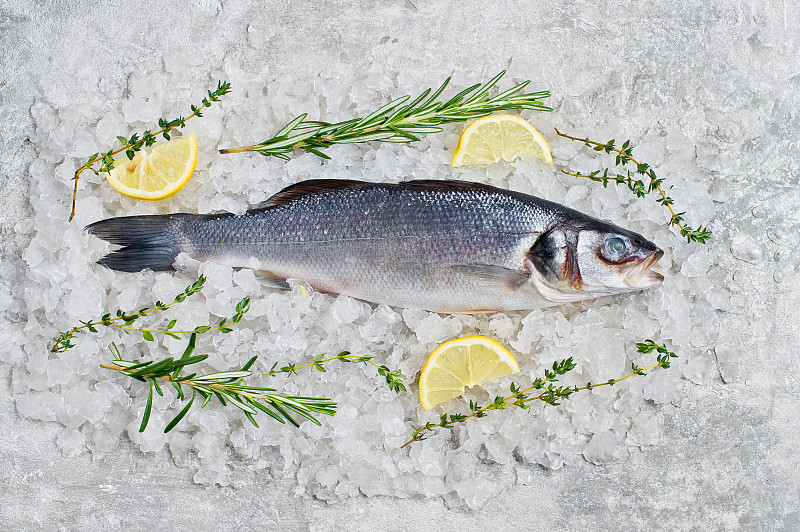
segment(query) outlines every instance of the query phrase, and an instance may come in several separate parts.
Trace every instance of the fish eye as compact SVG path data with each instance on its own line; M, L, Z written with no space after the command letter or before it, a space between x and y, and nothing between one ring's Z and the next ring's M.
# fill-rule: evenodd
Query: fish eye
M622 238L617 237L613 237L606 240L604 246L604 254L610 259L618 259L622 257L627 250L627 246L625 242Z

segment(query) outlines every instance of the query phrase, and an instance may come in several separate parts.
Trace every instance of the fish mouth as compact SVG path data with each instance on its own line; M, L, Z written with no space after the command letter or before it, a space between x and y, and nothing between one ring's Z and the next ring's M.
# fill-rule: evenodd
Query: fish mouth
M657 248L656 251L652 252L648 257L640 262L637 266L632 269L625 279L625 284L633 288L647 288L662 283L664 279L663 275L650 269L664 254L663 250Z

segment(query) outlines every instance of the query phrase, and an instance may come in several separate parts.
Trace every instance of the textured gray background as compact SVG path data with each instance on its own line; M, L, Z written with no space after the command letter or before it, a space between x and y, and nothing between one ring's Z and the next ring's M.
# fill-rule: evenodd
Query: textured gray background
M714 223L716 249L737 293L747 299L745 309L720 315L726 364L732 348L742 351L737 380L688 387L683 397L665 408L664 438L656 448L603 468L583 462L554 472L536 471L529 485L509 488L481 512L448 509L442 500L361 498L330 506L296 494L293 482L257 477L244 469L233 473L233 487L208 489L192 484L190 471L176 468L166 452L144 456L125 441L116 455L93 461L87 456L64 459L54 443L59 425L18 419L10 393L11 367L0 363L0 521L3 529L163 529L260 528L282 530L520 529L713 530L800 530L800 468L795 450L800 442L800 382L797 377L798 323L798 252L800 159L798 153L800 74L800 6L797 2L723 1L562 2L540 1L435 2L198 0L193 2L120 2L7 0L0 3L0 231L3 241L2 270L13 271L24 243L14 240L13 225L28 212L26 170L36 153L26 137L34 130L29 109L36 95L54 106L83 101L99 119L105 111L97 86L121 84L135 70L157 68L164 53L178 46L195 45L201 71L232 56L252 75L293 74L300 79L375 66L394 72L409 68L429 72L431 83L456 70L483 68L492 73L514 58L527 57L534 67L529 76L555 93L554 104L566 95L574 97L571 113L590 113L598 124L621 122L631 138L653 126L699 116L704 127L692 132L699 154L729 188ZM21 314L13 303L0 322L3 343L10 342Z

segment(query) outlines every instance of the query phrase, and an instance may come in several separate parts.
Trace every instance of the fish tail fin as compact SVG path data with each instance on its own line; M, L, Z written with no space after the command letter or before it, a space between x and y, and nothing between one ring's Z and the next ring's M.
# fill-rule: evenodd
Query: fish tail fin
M103 257L98 263L111 269L126 272L136 272L146 269L157 271L175 270L173 264L178 254L184 251L183 222L193 215L181 214L174 215L149 215L111 218L90 224L85 228L89 233L113 244L122 245L121 249L116 250Z

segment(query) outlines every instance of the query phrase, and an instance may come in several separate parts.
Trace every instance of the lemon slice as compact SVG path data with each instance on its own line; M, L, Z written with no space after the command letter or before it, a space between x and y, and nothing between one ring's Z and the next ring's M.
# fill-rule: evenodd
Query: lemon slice
M544 138L530 123L516 115L500 114L483 117L470 124L462 133L452 159L452 167L475 164L491 164L500 160L511 161L524 156L534 157L552 165L552 157L548 146Z
M145 153L146 147L136 153L132 161L125 157L114 160L114 168L105 175L110 184L122 194L136 199L153 200L165 199L175 194L187 184L197 164L198 154L196 136L193 132L189 137L174 140L154 146L149 153Z
M422 371L419 383L421 404L426 410L463 394L465 387L483 384L519 372L519 366L509 351L499 343L487 337L476 335L451 340L440 345L430 355Z

